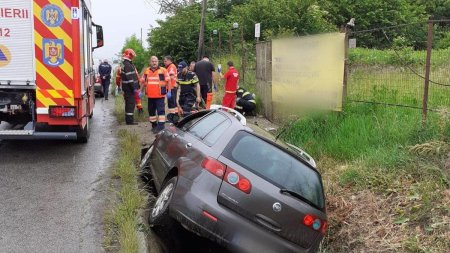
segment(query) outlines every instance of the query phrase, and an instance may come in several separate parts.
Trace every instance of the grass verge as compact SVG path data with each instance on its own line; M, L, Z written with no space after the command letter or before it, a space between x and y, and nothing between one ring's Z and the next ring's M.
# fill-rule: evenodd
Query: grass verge
M115 107L114 114L120 124L125 123L125 102L122 94L121 94L116 97L115 98ZM148 120L147 115L148 117L147 104L147 98L143 97L142 100L142 105L145 111L141 114L137 113L135 109L134 121L138 122L145 122Z
M104 247L107 252L139 252L139 248L138 229L139 225L138 216L138 211L145 206L146 198L144 191L140 190L138 186L138 170L136 169L140 160L140 142L137 135L123 129L118 132L120 147L118 158L113 171L113 176L117 186L113 188L116 193L116 197L110 209L105 216L105 232Z
M450 180L449 176L450 166L450 119L447 114L430 114L428 125L423 129L420 124L421 116L419 110L390 108L368 105L348 104L342 114L319 114L306 117L294 124L283 137L287 141L304 148L318 159L319 169L322 174L327 196L327 207L329 218L329 227L322 252L445 252L450 246L449 234L450 220Z

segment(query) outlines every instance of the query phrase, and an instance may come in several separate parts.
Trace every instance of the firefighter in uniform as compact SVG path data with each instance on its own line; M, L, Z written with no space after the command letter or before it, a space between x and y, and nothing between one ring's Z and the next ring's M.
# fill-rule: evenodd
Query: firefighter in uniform
M136 106L137 109L139 114L141 114L143 113L143 109L142 102L140 95L140 89L135 89L134 98ZM118 67L116 73L115 80L116 78L116 85L120 92L121 82L121 69L122 68ZM139 77L137 70L136 69L136 73L138 80L140 80Z
M177 76L177 67L173 62L173 58L170 56L165 56L164 59L164 64L170 77L170 81L169 81L167 98L168 110L167 120L172 123L174 123L173 118L178 114L177 99L177 84L176 80Z
M123 54L123 61L121 65L121 69L120 71L122 91L124 92L125 104L125 120L127 125L138 125L134 121L134 116L135 102L134 98L135 92L139 87L139 81L136 69L132 62L132 60L136 57L136 53L131 49L126 49Z
M255 114L256 104L256 100L255 95L247 91L243 88L239 88L236 93L237 96L235 109L241 113L248 116L254 116Z
M152 132L156 133L163 129L165 124L166 119L165 114L165 97L168 91L168 84L170 80L169 74L165 68L159 67L158 63L158 59L155 55L150 58L150 67L146 69L141 79L143 85L141 89L145 91L148 98L148 104L149 120L152 126Z
M186 62L183 61L178 64L178 76L177 81L179 89L177 101L178 109L180 115L187 116L192 113L197 112L199 104L202 100L199 81L195 73L189 70Z

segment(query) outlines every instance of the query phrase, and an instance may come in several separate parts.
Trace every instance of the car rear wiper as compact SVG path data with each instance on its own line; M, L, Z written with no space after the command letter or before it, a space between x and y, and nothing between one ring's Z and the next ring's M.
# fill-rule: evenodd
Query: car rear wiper
M304 197L298 193L294 191L286 189L280 189L280 193L283 194L287 194L299 199L319 209L321 209L314 203Z

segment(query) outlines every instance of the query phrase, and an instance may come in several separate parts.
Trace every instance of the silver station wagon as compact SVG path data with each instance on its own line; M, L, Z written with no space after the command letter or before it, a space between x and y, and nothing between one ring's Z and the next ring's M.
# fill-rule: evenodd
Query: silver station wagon
M185 118L175 125L171 125L157 135L155 140L141 161L141 169L150 174L158 196L156 201L150 212L149 222L152 227L164 226L169 219L174 219L193 232L223 245L233 252L278 252L282 253L295 252L316 252L328 226L325 208L325 200L321 176L317 170L315 162L307 153L293 145L282 142L257 126L247 123L245 117L233 110L214 105L211 110L198 112Z

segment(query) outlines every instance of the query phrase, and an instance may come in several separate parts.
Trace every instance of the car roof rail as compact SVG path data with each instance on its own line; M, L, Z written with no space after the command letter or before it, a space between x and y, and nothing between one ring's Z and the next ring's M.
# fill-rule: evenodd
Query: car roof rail
M230 113L234 114L234 115L244 127L245 126L247 125L246 119L242 114L235 110L231 108L220 105L214 104L210 106L211 111L212 110L217 110L221 109Z
M317 168L317 166L315 160L307 153L302 149L292 144L288 143L286 143L287 145L298 152L306 162L310 164L312 167Z

